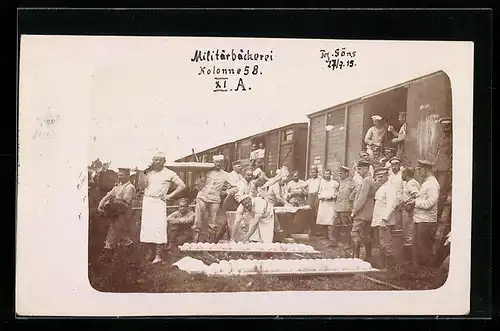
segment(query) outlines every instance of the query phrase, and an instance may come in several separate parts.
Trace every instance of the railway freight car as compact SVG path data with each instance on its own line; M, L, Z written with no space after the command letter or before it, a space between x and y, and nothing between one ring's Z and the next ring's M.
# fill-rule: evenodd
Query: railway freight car
M398 131L400 127L398 120L399 112L406 112L407 138L404 144L404 162L415 164L417 159L434 159L437 151L437 147L442 131L438 121L444 117L452 117L452 104L451 85L448 77L442 70L357 99L346 102L308 115L310 121L308 139L307 166L316 165L320 168L329 168L335 173L339 165L352 166L359 156L359 152L365 149L364 137L372 122L371 116L377 114L383 117L387 125L391 125Z
M219 154L225 155L224 169L227 171L232 171L232 162L235 160L240 160L244 167L250 167L250 155L253 145L263 144L265 149L264 166L264 170L268 176L273 176L279 167L286 166L290 169L298 169L303 178L305 175L308 123L293 123L288 125L254 135L218 146L207 150L189 155L175 161L178 162L211 162L212 156ZM201 175L193 172L184 172L179 174L186 184L189 190L194 192L198 189L197 184Z

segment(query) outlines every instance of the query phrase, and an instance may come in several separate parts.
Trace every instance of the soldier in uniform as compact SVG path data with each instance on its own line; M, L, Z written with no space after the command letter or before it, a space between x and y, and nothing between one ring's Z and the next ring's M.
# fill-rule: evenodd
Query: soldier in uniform
M365 248L365 260L370 260L372 257L372 238L371 223L373 215L373 211L375 198L375 194L377 189L373 181L369 175L369 169L370 163L365 161L360 160L358 163L358 170L362 178L362 183L356 190L356 195L353 204L352 211L350 216L353 221L351 232L351 236L353 243L353 254L355 258L359 258L361 244L363 244Z
M385 165L385 163L382 163L383 153L382 155L381 148L381 144L375 143L373 143L371 149L373 154L371 159L374 169L382 167L386 166Z
M446 200L448 195L448 192L451 186L452 172L452 122L451 118L443 118L439 121L443 129L443 135L439 141L437 155L435 162L436 178L438 181L440 186L440 190L438 208L438 217L440 217Z

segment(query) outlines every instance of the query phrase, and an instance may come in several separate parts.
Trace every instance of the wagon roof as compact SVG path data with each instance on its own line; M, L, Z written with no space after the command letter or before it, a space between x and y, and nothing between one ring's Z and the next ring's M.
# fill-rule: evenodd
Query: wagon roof
M393 90L404 87L415 82L439 75L446 74L444 71L441 70L416 78L410 80L378 91L371 93L367 95L350 100L315 112L306 115L309 119L316 116L328 111L332 110L333 108L337 108L344 107L348 105L357 103L377 95Z
M255 134L231 141L200 151L196 152L197 155L209 151L226 146L226 145L236 143L247 139L264 135L268 134L272 132L293 126L302 126L307 127L309 123L305 122L295 122L276 128ZM191 154L185 156L178 159L176 160L179 161L187 157L189 157L193 155Z

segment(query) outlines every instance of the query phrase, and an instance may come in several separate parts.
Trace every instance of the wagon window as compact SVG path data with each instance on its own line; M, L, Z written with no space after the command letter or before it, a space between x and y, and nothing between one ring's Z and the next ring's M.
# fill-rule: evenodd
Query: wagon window
M293 138L293 129L288 129L284 131L283 130L283 135L282 140L285 141L291 141Z

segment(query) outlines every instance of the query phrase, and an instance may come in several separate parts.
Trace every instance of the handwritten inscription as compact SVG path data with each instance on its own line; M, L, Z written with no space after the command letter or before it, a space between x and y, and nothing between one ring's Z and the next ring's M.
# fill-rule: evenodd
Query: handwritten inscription
M52 133L52 128L59 118L59 116L60 115L49 112L47 115L41 118L39 116L37 119L38 124L33 134L32 138L35 139L51 139Z
M337 48L332 51L324 50L320 50L320 59L323 59L327 65L327 68L334 70L340 70L346 68L353 68L357 66L355 59L356 55L356 50L349 50L344 47L340 48Z
M263 75L262 63L271 62L274 60L272 50L267 53L256 52L249 50L221 50L217 49L204 51L200 50L196 50L190 61L196 63L201 63L198 72L198 76L211 76L213 79L213 92L228 92L249 91L252 89L248 84L245 77L258 76Z

